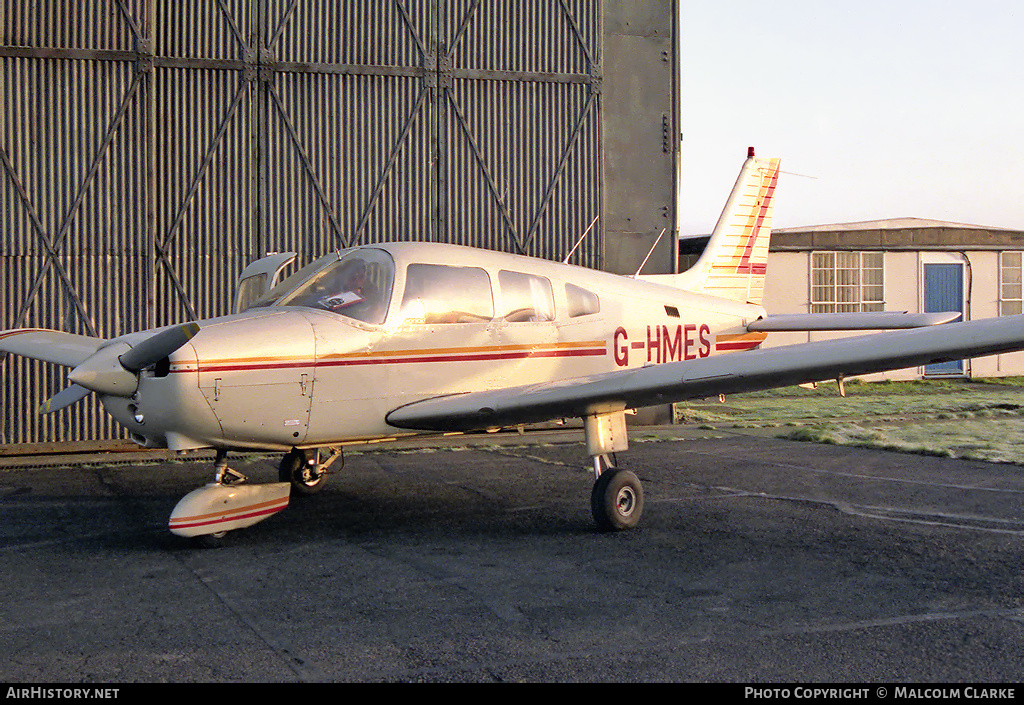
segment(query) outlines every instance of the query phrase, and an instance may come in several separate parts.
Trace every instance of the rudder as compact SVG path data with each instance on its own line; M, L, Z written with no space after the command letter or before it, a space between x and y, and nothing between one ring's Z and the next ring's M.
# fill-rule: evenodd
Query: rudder
M776 158L759 158L751 147L725 207L703 253L693 267L677 277L677 285L693 291L757 305L762 305L772 220L774 194L778 177L780 160Z

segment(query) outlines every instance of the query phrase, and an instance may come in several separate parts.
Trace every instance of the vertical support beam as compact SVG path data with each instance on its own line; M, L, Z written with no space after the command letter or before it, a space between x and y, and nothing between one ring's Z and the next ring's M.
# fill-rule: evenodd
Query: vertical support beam
M145 75L144 134L142 138L145 142L145 194L146 214L144 244L141 252L145 267L146 327L153 327L157 318L156 305L156 257L157 227L156 210L157 194L159 187L157 177L157 155L161 145L158 140L156 72L152 65L152 55L149 69ZM157 20L156 0L149 0L145 8L146 16L145 27L148 37L145 42L151 54L156 54Z

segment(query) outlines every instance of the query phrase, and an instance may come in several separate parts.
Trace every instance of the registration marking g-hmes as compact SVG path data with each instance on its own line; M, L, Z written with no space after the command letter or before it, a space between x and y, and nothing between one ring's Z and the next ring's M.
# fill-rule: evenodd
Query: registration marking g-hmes
M628 332L622 327L617 328L613 337L613 349L615 362L618 367L629 366L630 350L646 351L646 363L660 363L695 359L710 356L712 343L710 327L706 323L677 324L673 329L666 325L647 325L646 335L636 340L630 341Z

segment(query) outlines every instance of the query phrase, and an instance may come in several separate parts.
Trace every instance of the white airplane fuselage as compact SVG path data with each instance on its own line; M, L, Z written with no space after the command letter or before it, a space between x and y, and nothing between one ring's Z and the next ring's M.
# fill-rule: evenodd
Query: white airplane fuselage
M59 331L27 328L0 331L0 350L67 367L70 385L40 405L41 413L56 413L94 392L138 444L181 451L215 448L214 482L185 496L172 513L168 528L177 535L210 538L256 523L284 509L291 493L317 493L344 444L428 432L469 431L562 418L580 418L595 477L589 506L601 531L636 527L643 512L643 489L637 474L615 465L617 454L629 448L625 409L865 374L952 360L1024 350L1024 315L949 324L959 312L907 316L899 311L767 316L762 306L779 159L758 158L750 148L722 214L700 259L683 274L627 277L539 259L446 244L403 242L353 248L325 256L267 290L295 253L275 253L249 264L238 279L236 315L174 325L106 340ZM230 449L284 450L276 484L250 485L226 463ZM721 354L757 348L770 331L879 330L883 333L789 345L722 359Z
M663 284L549 261L451 245L416 243L396 243L368 246L393 262L393 279L380 323L368 323L337 312L308 306L270 305L199 322L200 332L169 357L169 364L143 371L133 398L100 395L107 409L140 445L184 450L203 447L269 449L309 448L410 433L387 424L386 415L397 407L431 397L515 386L541 380L556 381L661 363L702 358L757 346L766 335L746 332L746 324L765 315L760 306L690 292ZM410 315L407 275L411 265L468 268L486 273L493 316L487 320L433 321ZM553 310L533 317L508 309L512 306L506 281L521 282L529 274L535 290L549 286Z

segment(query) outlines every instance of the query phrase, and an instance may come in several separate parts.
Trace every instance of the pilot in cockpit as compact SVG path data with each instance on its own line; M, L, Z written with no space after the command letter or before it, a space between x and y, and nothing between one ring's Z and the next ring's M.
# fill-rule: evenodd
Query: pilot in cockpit
M390 261L376 262L371 253L370 257L351 255L327 265L310 278L276 301L276 305L291 306L303 306L322 309L367 323L381 324L386 313L393 280L393 269L388 268Z
M366 302L368 297L367 286L367 275L365 262L360 259L356 259L348 262L332 275L328 281L322 283L322 291L327 293L318 301L324 308L336 312Z

